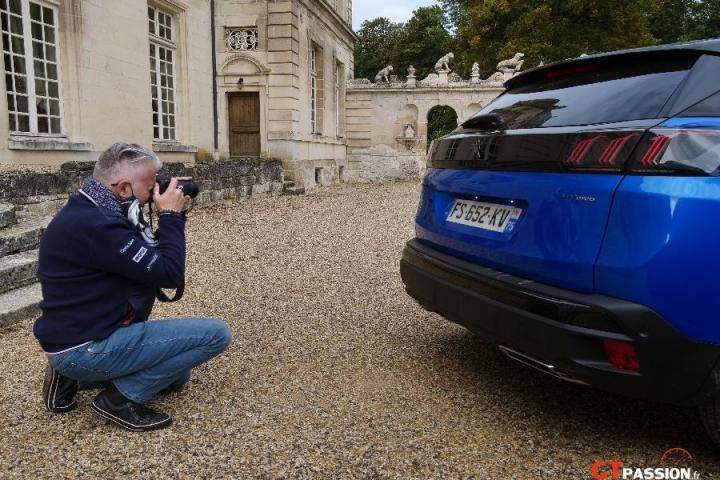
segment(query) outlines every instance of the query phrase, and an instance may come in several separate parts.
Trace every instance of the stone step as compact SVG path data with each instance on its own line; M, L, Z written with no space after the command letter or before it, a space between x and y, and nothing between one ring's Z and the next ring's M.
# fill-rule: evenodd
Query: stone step
M0 327L8 326L19 322L23 320L36 318L40 313L39 303L42 299L41 288L39 282L34 284L10 291L0 295Z
M16 213L15 215L16 208L14 205L5 203L0 203L0 229L8 227L15 224L17 222Z
M23 287L32 283L36 282L36 274L38 266L38 249L5 256L0 259L0 293L4 293L17 288Z
M284 190L284 194L289 195L301 195L305 193L305 188L303 187L289 187L291 188L287 188Z
M39 246L40 239L51 218L49 217L28 217L22 219L18 224L4 229L0 229L0 257L10 254L35 249Z

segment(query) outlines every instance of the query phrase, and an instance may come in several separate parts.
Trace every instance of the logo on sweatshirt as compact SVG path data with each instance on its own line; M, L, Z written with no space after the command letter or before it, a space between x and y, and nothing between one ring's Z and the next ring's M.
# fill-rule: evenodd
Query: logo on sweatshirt
M130 239L130 240L128 243L124 245L120 251L121 254L123 254L134 244L135 240L136 239Z
M138 251L134 256L132 260L136 263L139 263L146 253L147 253L148 249L144 247L140 247Z

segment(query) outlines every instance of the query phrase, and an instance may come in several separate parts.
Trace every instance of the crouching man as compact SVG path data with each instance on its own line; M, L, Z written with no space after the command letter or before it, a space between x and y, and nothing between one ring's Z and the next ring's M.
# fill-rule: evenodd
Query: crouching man
M48 359L43 392L44 406L53 413L67 412L78 406L74 398L78 389L104 387L93 401L92 408L100 415L129 430L146 431L168 427L173 419L168 415L144 405L159 392L178 389L189 380L191 369L218 355L230 344L231 334L225 321L207 318L188 318L147 321L159 288L176 288L185 282L185 206L189 200L177 186L178 178L173 178L165 192L160 194L155 175L162 164L154 153L139 145L115 143L100 155L92 176L86 179L80 189L50 223L41 240L38 275L42 288L41 316L34 325L34 332ZM158 214L158 228L154 235L128 219L121 204L136 198L140 205L152 201Z

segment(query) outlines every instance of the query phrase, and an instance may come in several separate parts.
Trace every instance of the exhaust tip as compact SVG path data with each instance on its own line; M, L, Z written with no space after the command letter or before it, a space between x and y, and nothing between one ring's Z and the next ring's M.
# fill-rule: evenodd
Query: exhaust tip
M589 386L590 384L584 381L576 379L560 371L553 365L542 361L535 358L519 352L503 345L499 345L498 347L501 352L510 358L516 361L559 379L572 383Z

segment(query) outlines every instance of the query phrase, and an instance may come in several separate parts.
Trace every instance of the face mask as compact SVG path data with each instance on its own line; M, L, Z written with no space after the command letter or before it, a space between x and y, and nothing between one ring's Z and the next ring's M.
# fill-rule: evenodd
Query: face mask
M135 196L121 202L120 203L123 213L126 217L135 227L141 235L146 243L152 246L157 246L158 242L149 224L144 215L143 210Z

